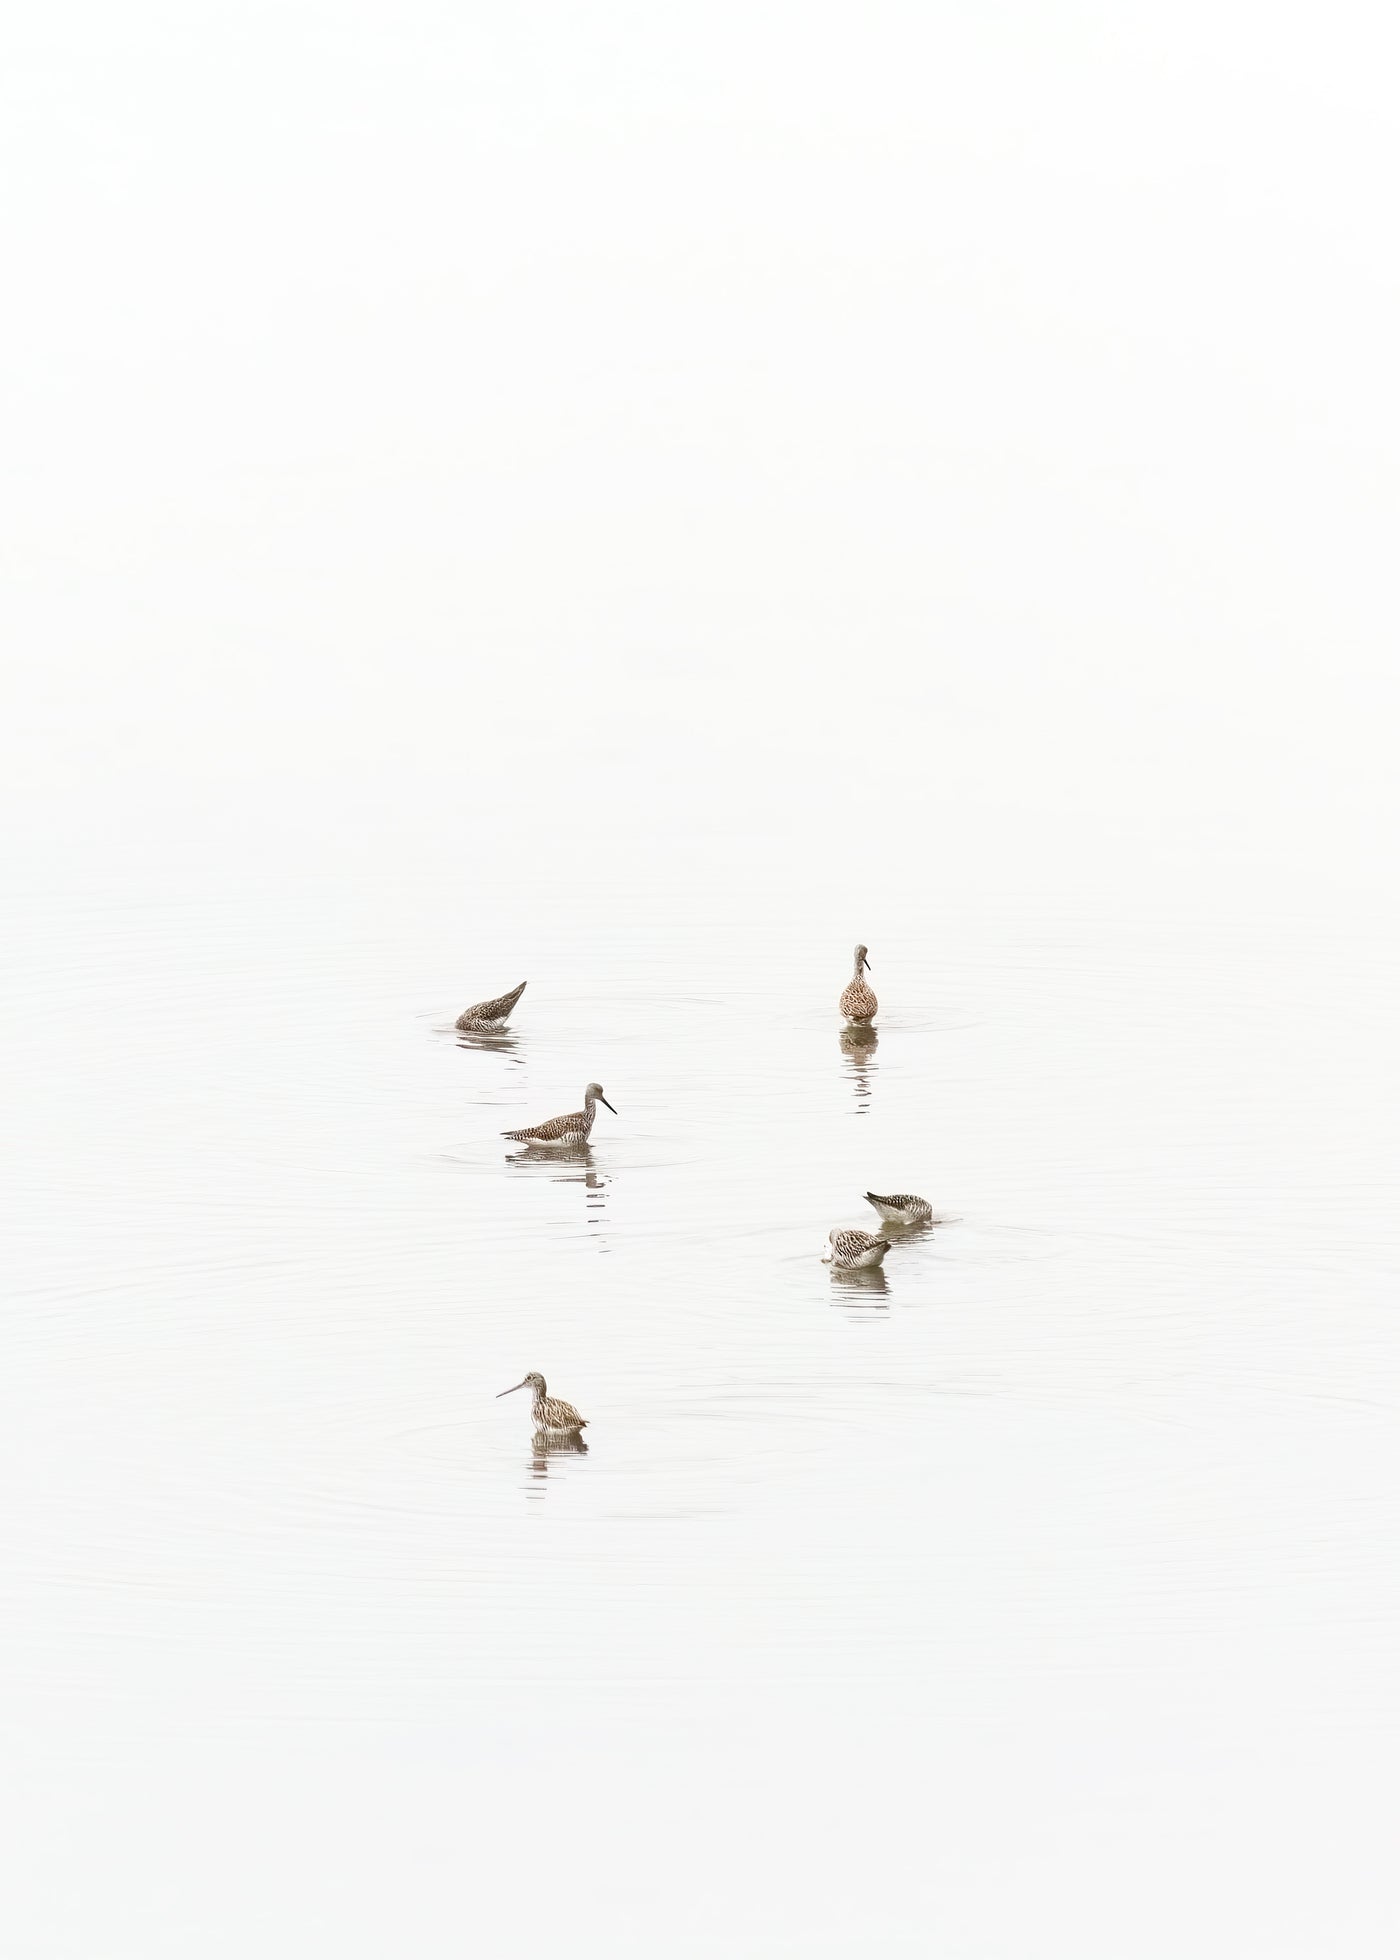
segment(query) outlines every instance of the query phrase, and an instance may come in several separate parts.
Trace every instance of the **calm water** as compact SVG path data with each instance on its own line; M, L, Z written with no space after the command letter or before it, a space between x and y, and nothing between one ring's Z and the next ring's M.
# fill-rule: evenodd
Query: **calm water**
M844 905L765 864L713 875L691 862L684 877L591 866L566 885L502 877L192 899L21 901L7 931L2 1004L13 1039L3 1127L12 1251L0 1375L0 1650L21 1917L54 1956L533 1952L542 1909L565 1913L574 1950L590 1953L1124 1955L1389 1951L1394 1751L1400 1727L1395 1177L1399 1078L1393 947L1286 911L958 899L871 881ZM870 1223L865 1188L923 1191L949 1222L891 1251L884 1273L841 1278L819 1262L829 1225ZM609 1093L586 1157L536 1162L497 1133L574 1106L592 1076ZM493 1399L531 1367L590 1416L587 1453L534 1454L525 1398ZM853 1050L834 1011L857 935L870 943L879 1040ZM529 979L509 1036L468 1043L450 1029L464 1003Z
M547 1945L622 1960L1395 1960L1400 1738L1400 949L1394 456L1400 453L1393 29L1381 9L1041 6L211 4L63 0L17 11L0 60L0 839L0 1252L0 1960L534 1960ZM880 1187L926 1193L946 1221L863 1278L833 1276L820 1251ZM610 1095L585 1159L534 1162L499 1133L574 1107L593 1077ZM531 1369L588 1415L587 1450L534 1454L525 1398L495 1399ZM875 1042L844 1043L835 1004L863 940L882 1005ZM459 1043L459 1010L528 979L509 1038Z

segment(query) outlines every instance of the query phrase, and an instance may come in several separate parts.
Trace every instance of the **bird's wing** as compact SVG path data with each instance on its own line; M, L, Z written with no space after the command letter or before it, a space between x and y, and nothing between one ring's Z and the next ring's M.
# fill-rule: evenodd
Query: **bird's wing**
M535 1126L528 1134L542 1141L556 1140L585 1128L587 1119L584 1112L578 1111L555 1117Z

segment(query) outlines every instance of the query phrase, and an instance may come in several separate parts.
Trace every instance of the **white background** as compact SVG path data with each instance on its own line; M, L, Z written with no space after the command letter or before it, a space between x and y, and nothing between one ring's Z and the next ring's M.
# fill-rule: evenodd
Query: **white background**
M916 775L928 828L959 859L1047 866L1115 841L1139 876L1163 852L1371 862L1391 815L1397 311L1391 22L1380 7L1047 7L150 5L10 9L3 67L3 547L11 706L1 734L6 826L39 883L213 864L349 862L499 819L505 793L553 813L586 783L597 823L789 834L859 796L891 835Z

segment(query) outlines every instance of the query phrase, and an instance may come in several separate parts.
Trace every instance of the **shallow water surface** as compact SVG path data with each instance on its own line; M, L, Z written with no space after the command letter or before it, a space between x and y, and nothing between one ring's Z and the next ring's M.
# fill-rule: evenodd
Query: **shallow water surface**
M437 886L104 904L26 900L7 935L3 1005L15 1037L3 1124L13 1207L0 1426L6 1468L0 1681L23 1794L7 1827L55 1954L533 1951L532 1902L566 1901L577 1951L704 1954L1035 1953L1046 1914L1075 1929L1078 1955L1378 1951L1387 1934L1373 1874L1395 1816L1374 1767L1397 1727L1396 975L1391 948L1320 937L1291 917L1229 921L946 900L933 912L873 883L838 932L820 895L598 881L584 894L486 880L448 903ZM896 1236L882 1271L842 1275L820 1262L829 1226L874 1224L865 1189L922 1191L945 1223ZM525 1396L494 1398L531 1368L590 1418L585 1447L535 1446ZM607 1090L588 1149L544 1156L499 1134L577 1105L590 1078ZM857 932L870 942L878 1026L844 1033L835 1010ZM508 1034L459 1036L455 1013L526 977ZM1333 1793L1377 1787L1340 1819Z

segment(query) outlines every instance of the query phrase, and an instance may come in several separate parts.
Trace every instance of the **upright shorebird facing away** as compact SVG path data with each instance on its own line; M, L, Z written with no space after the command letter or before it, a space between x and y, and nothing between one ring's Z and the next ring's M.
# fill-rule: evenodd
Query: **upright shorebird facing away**
M567 1434L578 1434L588 1423L572 1405L560 1399L548 1396L544 1376L532 1371L510 1389L500 1392L495 1400L529 1386L533 1393L532 1413L536 1432Z
M906 1225L930 1224L933 1216L931 1205L926 1199L912 1194L901 1193L882 1196L868 1191L865 1200L874 1207L881 1217L890 1222Z
M501 1133L506 1139L541 1146L579 1145L587 1142L595 1119L597 1102L601 1101L613 1114L618 1113L605 1096L600 1084L593 1082L586 1085L584 1109L556 1117L535 1126Z
M863 970L870 970L865 945L857 945L854 950L854 966L853 977L842 992L839 1002L840 1011L850 1023L861 1025L870 1023L878 1009L878 998L863 977Z
M497 998L478 1003L464 1010L455 1023L457 1030L472 1032L493 1032L502 1029L528 983L523 981L516 988Z
M845 1270L865 1269L879 1266L890 1246L890 1240L875 1237L857 1229L833 1228L829 1234L830 1253L823 1256L838 1268Z

